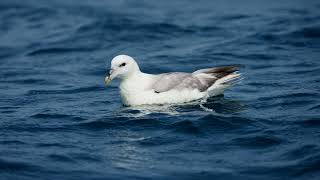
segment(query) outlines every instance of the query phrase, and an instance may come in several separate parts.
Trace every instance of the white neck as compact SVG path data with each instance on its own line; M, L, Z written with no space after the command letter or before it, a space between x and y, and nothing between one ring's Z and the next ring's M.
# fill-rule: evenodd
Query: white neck
M143 73L140 71L138 71L128 76L121 80L120 85L120 93L124 104L130 104L131 101L136 97L140 97L139 94L140 94L151 87L152 83L151 76L152 78L152 75Z
M152 75L150 74L143 73L140 71L136 71L128 76L123 78L120 83L120 90L122 91L126 91L132 93L140 92L149 88L150 88L153 82L152 79L151 81Z

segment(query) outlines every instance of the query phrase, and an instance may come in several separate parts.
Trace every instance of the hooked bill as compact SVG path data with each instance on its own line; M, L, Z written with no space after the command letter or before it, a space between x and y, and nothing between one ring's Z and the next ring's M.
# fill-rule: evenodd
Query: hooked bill
M105 84L108 85L110 84L111 80L110 76L106 76L105 79Z

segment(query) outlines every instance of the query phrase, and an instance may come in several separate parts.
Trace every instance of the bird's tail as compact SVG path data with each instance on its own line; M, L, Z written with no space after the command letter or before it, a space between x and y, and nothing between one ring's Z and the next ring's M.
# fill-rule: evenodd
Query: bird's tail
M228 88L238 83L243 79L238 71L237 71L223 77L219 79L210 87L209 87L207 91L209 96L214 96L218 95L223 94L224 91Z
M216 84L227 86L231 86L239 82L243 79L241 76L241 72L240 74L237 70L236 72L234 72L217 80L215 83Z
M238 70L243 66L237 65L232 65L230 66L226 66L211 68L205 69L201 69L197 71L196 70L193 74L198 77L204 76L205 77L212 77L206 79L208 85L207 88L208 95L211 96L222 94L224 90L231 86L232 86L242 80L241 75ZM201 78L204 79L206 78Z

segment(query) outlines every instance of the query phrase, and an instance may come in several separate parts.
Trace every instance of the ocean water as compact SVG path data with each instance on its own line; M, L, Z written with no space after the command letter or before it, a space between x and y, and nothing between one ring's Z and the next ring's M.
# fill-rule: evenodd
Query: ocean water
M119 1L95 0L52 0L48 1L34 0L0 0L0 180L68 179L238 179L268 179L318 180L320 176L320 2L315 0L292 0L270 1L254 0L146 1L123 0ZM128 54L136 59L144 72L155 73L174 71L191 72L200 68L233 64L240 64L246 66L240 70L245 78L240 84L225 92L224 96L214 97L201 104L196 102L183 105L122 107L117 87L119 82L115 81L108 87L104 87L104 78L112 58L119 54Z

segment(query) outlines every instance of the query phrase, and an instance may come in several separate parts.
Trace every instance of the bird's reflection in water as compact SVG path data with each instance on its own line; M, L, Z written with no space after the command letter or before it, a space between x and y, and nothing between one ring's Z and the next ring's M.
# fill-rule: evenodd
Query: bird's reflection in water
M205 108L215 112L219 114L232 114L241 112L247 109L245 105L241 101L233 99L227 98L225 98L222 94L221 96L217 96L209 98L205 103L202 103L202 106Z
M176 104L154 105L145 105L130 107L122 107L118 109L115 113L121 116L139 118L137 117L141 117L154 114L158 114L174 116L182 115L186 113L194 112L201 113L205 112L206 113L225 114L232 114L241 112L247 109L240 101L236 100L228 99L222 95L220 96L211 97L205 100L201 100L180 104Z
M239 101L227 99L223 96L216 97L212 97L204 101L196 101L182 104L166 105L149 105L130 107L121 107L115 112L117 117L124 117L124 121L130 122L131 120L130 126L143 126L152 130L147 132L126 130L125 128L121 133L121 140L126 143L121 144L115 149L107 152L110 154L111 163L116 167L125 169L136 170L144 166L145 162L148 161L154 162L154 160L149 158L145 154L153 154L149 150L145 148L145 144L151 143L152 144L156 144L161 143L162 140L164 143L175 141L176 134L172 136L173 133L180 129L188 129L189 125L185 128L185 123L179 124L180 121L183 122L185 121L180 119L185 117L190 118L194 117L198 119L199 115L205 116L209 114L214 114L220 116L226 116L241 112L241 111L245 110L245 106ZM145 126L145 121L153 121L151 125ZM159 130L158 127L166 127L164 128ZM162 121L167 121L163 123L156 123ZM152 128L156 126L156 129Z

